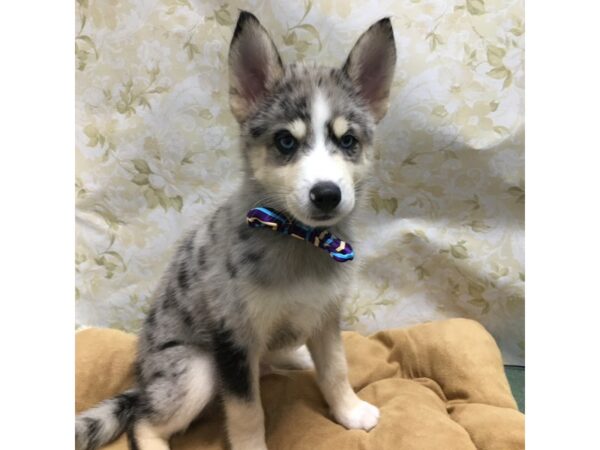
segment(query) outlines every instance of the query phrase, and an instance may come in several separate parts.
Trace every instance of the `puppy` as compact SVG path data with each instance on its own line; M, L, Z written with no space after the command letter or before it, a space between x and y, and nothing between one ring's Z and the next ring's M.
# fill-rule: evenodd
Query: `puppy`
M300 368L315 367L318 384L335 420L348 429L372 429L379 420L378 408L358 398L350 386L340 332L340 313L352 279L351 220L362 199L372 156L375 125L386 113L396 57L393 31L389 18L373 24L359 39L341 68L299 65L284 65L271 38L254 15L241 11L231 42L229 56L230 109L239 123L244 176L238 191L222 204L203 225L185 234L155 293L154 299L139 337L136 387L85 411L76 418L76 449L97 449L127 431L131 449L168 450L170 436L186 429L211 400L217 397L223 404L229 441L233 450L266 450L264 416L259 393L260 365L271 364ZM248 211L266 212L280 224L248 215ZM265 225L260 230L248 226Z

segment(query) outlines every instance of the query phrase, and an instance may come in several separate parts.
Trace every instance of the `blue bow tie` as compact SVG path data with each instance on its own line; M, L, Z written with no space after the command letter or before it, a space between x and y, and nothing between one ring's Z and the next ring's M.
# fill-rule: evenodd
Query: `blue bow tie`
M328 252L333 259L339 262L345 262L354 259L354 252L350 244L336 237L324 228L314 228L288 218L284 213L271 209L263 207L258 207L250 210L247 214L246 220L249 226L253 228L259 228L266 227L278 232L292 236L306 241Z

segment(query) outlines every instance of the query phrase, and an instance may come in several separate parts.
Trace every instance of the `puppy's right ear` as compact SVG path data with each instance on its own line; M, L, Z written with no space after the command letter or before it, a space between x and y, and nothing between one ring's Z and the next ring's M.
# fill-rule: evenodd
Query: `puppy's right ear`
M229 54L230 106L232 112L239 123L244 122L259 100L272 88L274 84L283 74L283 66L277 50L267 32L253 14L241 10L230 47Z

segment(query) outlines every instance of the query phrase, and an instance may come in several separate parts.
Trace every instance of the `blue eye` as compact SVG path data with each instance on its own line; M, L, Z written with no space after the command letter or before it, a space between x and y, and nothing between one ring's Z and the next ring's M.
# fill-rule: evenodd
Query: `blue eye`
M289 155L295 151L298 146L298 141L287 131L281 131L276 134L275 139L275 144L278 149L281 153L285 155Z
M356 144L357 143L357 139L353 136L350 134L344 134L339 140L339 144L343 149L348 150L352 149Z

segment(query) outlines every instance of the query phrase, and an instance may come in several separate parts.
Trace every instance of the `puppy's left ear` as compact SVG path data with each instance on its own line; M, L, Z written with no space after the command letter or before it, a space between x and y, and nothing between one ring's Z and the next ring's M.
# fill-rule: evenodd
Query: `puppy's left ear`
M393 79L396 60L396 51L393 31L390 19L384 18L371 26L359 39L351 51L344 65L343 69L358 89L362 98L368 105L377 123L386 115L389 104L389 97L391 84Z

